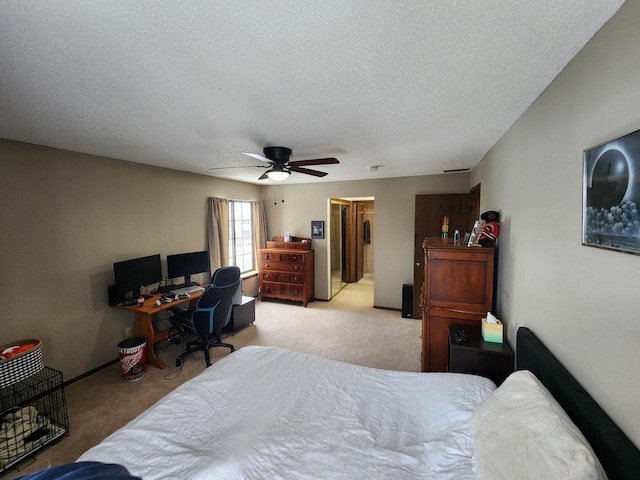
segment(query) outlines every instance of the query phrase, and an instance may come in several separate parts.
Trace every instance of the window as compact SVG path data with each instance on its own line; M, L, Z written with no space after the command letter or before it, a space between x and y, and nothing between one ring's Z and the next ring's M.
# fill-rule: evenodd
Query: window
M240 268L241 273L254 270L253 235L253 224L251 202L237 201L229 201L229 265L234 265Z

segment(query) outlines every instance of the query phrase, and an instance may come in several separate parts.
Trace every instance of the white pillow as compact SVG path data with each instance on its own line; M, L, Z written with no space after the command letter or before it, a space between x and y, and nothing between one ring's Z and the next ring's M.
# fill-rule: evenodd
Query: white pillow
M592 449L579 430L549 392L530 371L525 370L515 372L478 407L471 417L471 430L475 448L474 467L478 479L507 480L520 479L588 480L607 479L606 475Z

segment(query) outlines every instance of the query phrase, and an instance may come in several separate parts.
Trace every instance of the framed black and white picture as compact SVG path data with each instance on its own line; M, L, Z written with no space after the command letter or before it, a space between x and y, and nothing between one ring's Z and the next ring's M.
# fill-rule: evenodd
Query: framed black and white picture
M324 237L324 221L311 221L311 238L314 239L323 239Z
M583 245L619 251L627 253L640 254L640 220L638 214L638 206L640 202L640 129L626 135L584 151L583 174L583 230L582 241Z

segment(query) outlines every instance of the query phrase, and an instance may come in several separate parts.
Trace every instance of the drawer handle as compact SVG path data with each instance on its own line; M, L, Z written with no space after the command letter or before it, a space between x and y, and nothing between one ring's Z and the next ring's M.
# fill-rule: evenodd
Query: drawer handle
M294 265L294 269L296 270L299 270L300 268L300 267L296 265L295 267Z
M294 282L297 282L298 281L298 277L296 276L294 276L293 279Z
M294 255L293 257L293 261L297 261L298 259L297 255Z

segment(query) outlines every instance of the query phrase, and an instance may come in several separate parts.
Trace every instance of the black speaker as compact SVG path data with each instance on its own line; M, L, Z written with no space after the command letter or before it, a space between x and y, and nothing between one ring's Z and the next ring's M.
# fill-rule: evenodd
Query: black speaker
M114 305L124 302L125 298L125 294L123 293L118 292L116 288L116 285L110 285L108 288L108 297L109 305L113 306Z
M402 288L402 318L413 318L413 286L410 284L404 284Z

